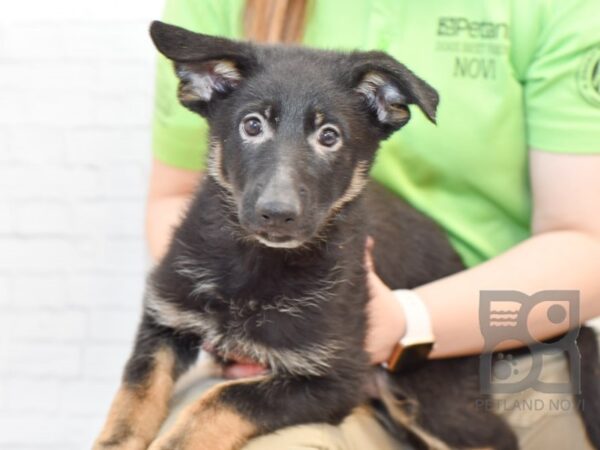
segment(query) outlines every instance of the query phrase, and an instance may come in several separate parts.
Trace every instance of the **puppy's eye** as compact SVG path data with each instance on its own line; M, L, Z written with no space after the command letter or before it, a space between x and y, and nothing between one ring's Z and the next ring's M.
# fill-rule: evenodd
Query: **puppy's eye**
M318 141L320 145L327 147L331 147L335 145L339 140L340 136L337 130L331 127L325 127L320 130L318 137Z
M243 129L246 135L253 137L259 136L263 131L263 127L262 122L257 116L252 116L247 118L243 122Z

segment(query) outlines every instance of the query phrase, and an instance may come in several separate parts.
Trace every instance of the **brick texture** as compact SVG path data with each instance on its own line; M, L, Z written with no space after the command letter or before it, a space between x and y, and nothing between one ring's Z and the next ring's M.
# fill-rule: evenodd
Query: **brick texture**
M148 263L143 240L143 214L150 156L150 128L155 54L147 30L150 21L160 17L163 0L98 1L60 0L0 3L0 448L4 450L71 450L89 448L116 389L138 322L144 276Z

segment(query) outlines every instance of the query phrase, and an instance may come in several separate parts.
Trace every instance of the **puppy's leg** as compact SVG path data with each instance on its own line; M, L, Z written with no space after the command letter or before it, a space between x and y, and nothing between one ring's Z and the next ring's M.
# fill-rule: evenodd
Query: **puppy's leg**
M126 366L121 387L113 401L107 420L94 446L94 450L116 449L131 450L145 450L156 435L167 413L168 405L176 378L194 362L198 354L200 343L199 338L193 335L175 333L172 329L156 324L150 316L144 314L137 336L133 352Z
M217 385L183 412L172 429L165 435L153 442L149 450L236 450L242 447L250 438L296 424L315 422L339 423L360 401L360 388L339 380L311 377L280 378L272 375L267 375L250 379L230 381Z

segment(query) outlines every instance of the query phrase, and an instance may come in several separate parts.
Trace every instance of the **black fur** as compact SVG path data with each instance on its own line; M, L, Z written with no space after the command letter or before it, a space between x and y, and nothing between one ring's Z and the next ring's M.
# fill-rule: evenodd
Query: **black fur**
M203 181L181 225L176 230L168 253L149 277L143 318L134 352L125 372L125 383L142 383L152 367L150 357L160 345L172 348L176 358L175 378L187 368L196 356L203 339L220 352L249 356L269 365L272 375L264 382L229 386L219 399L256 425L258 435L298 423L317 422L339 423L355 407L370 400L365 387L375 373L363 348L367 324L364 248L367 235L373 236L376 271L390 288L410 288L459 271L464 267L438 226L380 186L362 184L380 141L405 124L411 116L407 105L414 104L433 122L438 101L436 91L391 57L381 52L347 53L252 45L193 33L155 21L150 32L159 51L172 60L181 79L180 96L183 105L207 118L211 132L210 175ZM484 447L506 450L518 448L514 434L499 417L474 407L479 396L477 357L429 362L425 367L409 374L382 376L423 429L455 448ZM372 399L384 424L416 448L425 448L424 442L407 427L390 426L389 402ZM262 128L260 137L244 134L249 129ZM334 136L335 146L321 144ZM588 379L587 386L598 386Z
M598 357L600 353L596 334L594 330L588 327L582 327L579 332L577 343L581 359L581 393L577 395L577 403L580 407L581 416L584 422L589 440L596 449L600 448L600 361Z

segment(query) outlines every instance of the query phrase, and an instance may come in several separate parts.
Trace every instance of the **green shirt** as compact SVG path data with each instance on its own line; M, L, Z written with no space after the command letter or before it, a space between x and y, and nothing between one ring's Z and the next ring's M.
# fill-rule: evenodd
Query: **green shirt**
M596 0L364 0L313 0L303 43L309 46L332 49L381 49L397 58L438 90L441 98L437 126L431 125L415 108L411 122L382 145L371 175L440 223L467 265L472 266L504 251L530 235L531 199L528 172L528 148L538 148L549 152L580 153L600 153L600 4ZM207 128L202 119L179 105L176 96L177 81L170 63L161 57L158 64L153 146L155 156L166 164L187 169L201 169L207 145ZM198 32L241 38L243 0L167 0L164 20Z

